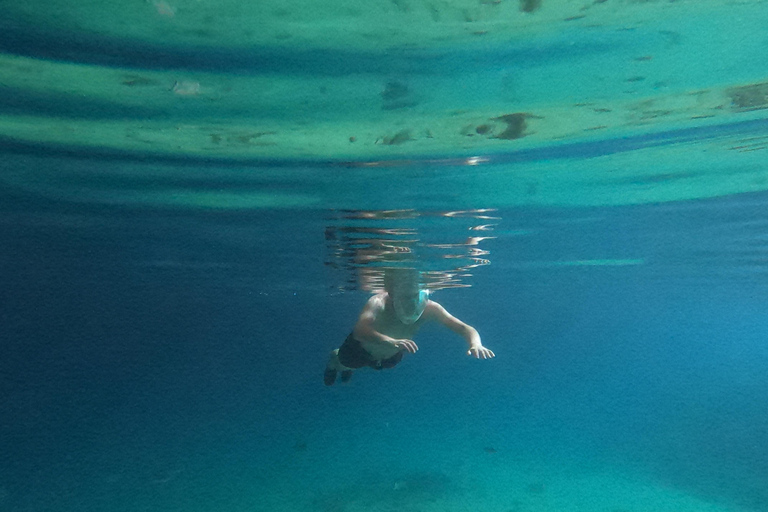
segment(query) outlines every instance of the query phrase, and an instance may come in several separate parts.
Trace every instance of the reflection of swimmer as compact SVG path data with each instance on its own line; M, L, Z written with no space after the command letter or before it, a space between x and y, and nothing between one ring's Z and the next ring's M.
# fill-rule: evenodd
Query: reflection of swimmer
M364 367L379 369L390 368L399 363L405 352L414 353L419 349L411 338L426 321L437 321L465 339L469 346L467 354L479 359L487 359L495 357L494 353L482 345L480 336L475 329L449 314L440 304L428 299L428 291L419 288L419 273L412 269L390 269L385 274L385 291L370 298L364 307L352 332L339 349L332 351L324 376L325 385L331 385L335 382L337 373L341 371L341 379L344 383L351 378L353 370Z

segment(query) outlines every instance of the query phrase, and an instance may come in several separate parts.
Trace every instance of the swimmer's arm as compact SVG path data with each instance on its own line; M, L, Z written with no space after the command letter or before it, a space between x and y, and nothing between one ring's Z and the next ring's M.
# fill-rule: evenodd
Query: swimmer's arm
M479 359L487 359L495 357L494 353L482 345L480 336L476 329L453 316L445 310L445 308L438 303L430 300L425 311L429 318L437 321L465 339L469 346L467 354Z
M379 314L383 312L385 302L378 294L369 299L360 314L353 331L353 337L359 341L374 343L392 343L392 338L384 335L374 329L374 323Z

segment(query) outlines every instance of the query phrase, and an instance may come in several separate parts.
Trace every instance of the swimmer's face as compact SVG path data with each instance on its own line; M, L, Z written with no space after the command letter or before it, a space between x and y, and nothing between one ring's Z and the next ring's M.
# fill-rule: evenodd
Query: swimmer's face
M392 295L392 299L396 316L404 324L409 325L415 323L422 315L428 300L428 292L424 290L416 291L400 292Z

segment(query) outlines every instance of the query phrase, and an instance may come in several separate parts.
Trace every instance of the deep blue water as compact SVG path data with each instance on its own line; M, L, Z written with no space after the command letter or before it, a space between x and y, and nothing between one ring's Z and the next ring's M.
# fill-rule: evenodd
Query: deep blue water
M484 241L490 264L475 268L468 287L437 292L434 297L451 312L475 326L498 357L490 362L466 358L461 340L437 328L427 328L416 338L422 349L390 372L357 372L350 384L325 388L320 378L327 353L346 337L367 294L334 291L348 270L330 269L322 261L330 248L322 233L340 217L329 211L214 212L86 207L5 194L0 233L1 278L2 400L0 485L5 510L260 510L281 503L289 510L327 510L335 492L347 497L353 488L373 497L367 509L428 502L427 490L402 502L387 501L369 482L421 475L429 491L469 493L484 489L481 476L469 491L456 475L511 465L548 463L577 472L609 467L717 503L767 511L768 450L764 441L768 425L766 320L765 194L674 204L582 209L511 209L496 211L495 239ZM423 234L453 237L451 219L422 224ZM599 265L606 258L635 264Z

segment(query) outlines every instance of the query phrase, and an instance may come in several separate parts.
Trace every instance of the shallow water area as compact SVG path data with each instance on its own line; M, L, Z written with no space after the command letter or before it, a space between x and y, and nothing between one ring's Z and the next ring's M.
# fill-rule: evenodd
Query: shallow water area
M45 175L56 174L51 188L71 196L55 157L73 155L105 167L93 180L127 172L135 180L163 178L181 183L175 200L195 204L203 193L183 189L187 175L206 166L220 183L238 186L241 176L279 175L294 187L298 181L313 190L318 179L325 190L267 197L252 191L248 206L300 206L365 207L369 191L355 205L345 193L360 197L354 182L421 172L425 168L469 176L475 187L460 194L469 204L481 200L497 205L536 204L619 204L705 197L766 189L761 164L765 152L768 91L762 32L768 13L765 1L720 2L557 1L541 2L395 2L366 10L342 4L303 8L262 4L251 6L179 0L177 6L164 2L136 2L119 7L99 2L39 8L34 2L9 5L2 26L3 95L0 101L0 142L7 153L52 157L54 161L6 161L1 177L8 187L46 187ZM134 202L137 198L118 187L86 200ZM200 198L203 203L239 207L237 199ZM305 182L306 169L317 169L317 175Z

